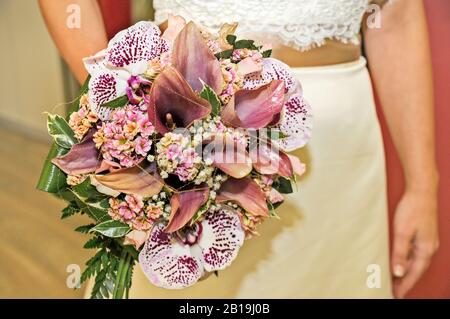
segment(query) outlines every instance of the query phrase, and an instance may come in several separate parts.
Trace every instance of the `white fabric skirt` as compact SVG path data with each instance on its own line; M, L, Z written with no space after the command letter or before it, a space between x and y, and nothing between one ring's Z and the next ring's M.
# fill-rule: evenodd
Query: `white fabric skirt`
M295 153L307 164L307 172L298 182L298 188L277 211L282 220L269 219L259 228L260 236L246 241L234 263L217 277L213 275L192 287L177 291L165 290L152 286L137 266L129 297L148 298L391 298L391 290L388 251L388 240L385 163L382 138L375 108L371 83L365 60L362 58L357 62L321 67L297 68L293 69L303 86L305 97L313 108L314 122L313 137L307 147Z

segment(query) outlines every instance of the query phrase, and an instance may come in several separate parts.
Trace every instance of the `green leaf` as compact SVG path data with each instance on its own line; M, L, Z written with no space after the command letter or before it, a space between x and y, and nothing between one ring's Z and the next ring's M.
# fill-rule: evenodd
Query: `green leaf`
M99 192L98 191L91 183L91 182L90 178L86 178L82 183L77 185L72 188L72 190L77 196L90 201L95 202L106 198L107 196Z
M254 40L239 40L234 43L234 49L242 49L246 48L249 49L254 50L258 49L258 47L254 45Z
M67 153L68 149L63 148L59 146L55 143L53 143L51 148L44 163L44 165L37 185L37 189L50 193L58 194L58 193L67 186L66 179L66 175L56 166L50 161L55 158L63 155Z
M113 238L123 237L124 236L130 231L130 227L128 225L118 221L112 220L108 220L108 221L101 223L97 225L93 228L92 227L91 232L97 232L105 236Z
M237 38L236 35L230 34L226 36L226 38L227 42L231 45L234 45L236 41Z
M274 188L282 194L289 194L293 193L293 189L292 184L290 180L282 177L279 177L273 184L273 188Z
M266 50L262 52L262 57L265 58L269 58L272 54L272 50L270 49L268 50Z
M100 237L96 236L87 241L83 247L83 248L88 249L94 249L103 248L105 244L104 240Z
M272 129L271 129L267 131L267 133L268 137L272 140L276 140L285 138L288 136L282 132L278 130Z
M87 225L83 225L76 228L75 231L81 233L85 234L89 233L91 229L96 225L94 224L89 224Z
M80 210L76 204L75 202L70 202L70 204L65 208L62 211L61 219L64 219L74 215L79 212L80 212Z
M48 114L47 119L47 128L48 132L53 138L57 145L66 149L70 149L72 146L78 142L74 135L73 131L68 124L65 119L58 115Z
M221 59L229 59L231 56L233 52L233 49L228 49L230 50L226 50L215 54L215 57L220 60Z
M218 97L211 87L209 86L205 83L203 83L203 88L201 92L200 93L200 97L201 97L209 102L212 108L212 114L215 115L219 115L220 111L221 103Z
M126 105L129 101L127 96L125 95L120 97L101 105L103 106L101 107L106 107L111 108L113 109L122 107Z
M278 214L276 212L276 208L277 208L284 202L279 202L274 204L270 202L267 202L268 207L269 209L269 213L271 217L276 218L280 218Z
M61 147L54 142L47 156L42 169L40 177L37 184L36 188L43 191L51 193L58 193L67 186L66 181L66 175L57 167L50 161L55 158L61 156L67 153L68 149ZM66 120L68 120L70 115L71 114L79 109L79 104L81 96L87 92L90 79L90 75L86 80L81 89L79 96L76 100L72 102L67 115Z

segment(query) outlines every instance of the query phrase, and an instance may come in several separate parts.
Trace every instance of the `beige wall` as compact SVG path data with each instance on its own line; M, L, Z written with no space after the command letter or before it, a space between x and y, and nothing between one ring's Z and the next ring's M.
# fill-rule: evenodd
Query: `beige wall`
M0 84L0 125L15 128L38 138L46 137L45 116L44 111L53 112L55 106L64 101L61 64L57 52L48 34L40 14L36 0L0 0L0 40L2 44L0 52L1 69ZM60 113L64 111L64 106L58 107Z

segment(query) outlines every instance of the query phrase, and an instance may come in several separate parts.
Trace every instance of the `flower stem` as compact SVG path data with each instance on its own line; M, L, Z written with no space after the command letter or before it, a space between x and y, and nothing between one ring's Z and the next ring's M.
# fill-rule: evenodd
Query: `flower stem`
M114 287L113 295L113 299L124 299L125 285L127 274L131 265L132 258L130 254L125 250L122 250L122 251L117 272L117 275Z

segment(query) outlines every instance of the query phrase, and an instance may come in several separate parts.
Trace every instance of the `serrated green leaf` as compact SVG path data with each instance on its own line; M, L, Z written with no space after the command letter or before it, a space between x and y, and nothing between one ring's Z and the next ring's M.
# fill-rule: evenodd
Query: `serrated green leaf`
M80 212L80 210L74 202L70 202L70 204L62 210L61 219L64 219L74 215L75 214L79 212Z
M226 50L215 54L215 57L220 60L221 59L229 59L231 56L233 52L233 49L228 49L230 50Z
M67 186L66 179L66 175L56 166L51 162L55 158L61 156L67 153L69 150L60 146L54 142L47 156L42 169L36 188L43 191L51 193L58 193ZM70 105L69 111L65 119L68 120L70 115L79 108L79 104L81 96L87 92L90 79L90 75L84 83L80 91L79 97Z
M83 225L76 228L75 227L75 231L81 233L85 234L89 233L89 231L96 225L94 224L89 224L87 225Z
M109 220L109 221L104 222L97 225L93 228L92 227L91 232L97 232L107 237L113 238L117 238L125 236L130 230L130 229L129 225L123 223L118 221L113 220Z
M64 118L56 114L47 114L47 129L50 136L52 136L56 144L66 149L70 149L72 146L78 142L74 135L74 133Z
M234 49L245 49L243 48L254 50L259 49L255 46L254 41L255 40L248 40L242 39L244 40L239 40L234 43Z
M125 106L129 101L127 96L125 95L120 97L119 97L102 105L102 107L107 107L113 109L119 108Z
M218 97L212 88L205 83L203 81L203 88L201 92L200 93L200 97L201 97L209 102L212 108L211 112L212 112L213 115L219 115L221 106L221 103Z
M272 53L272 50L270 49L268 50L266 50L262 52L262 56L263 58L267 58L271 57Z
M77 196L89 201L94 202L96 202L103 199L107 197L107 196L101 193L91 184L91 180L88 178L81 183L73 187L72 190Z
M226 38L227 42L231 45L234 45L236 41L237 38L236 35L230 34L226 36Z
M100 237L93 237L87 241L83 247L83 248L88 249L95 249L104 247L105 244L103 239Z

